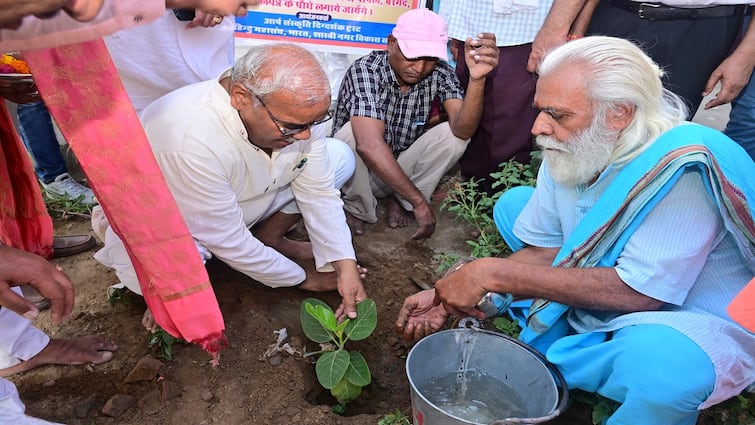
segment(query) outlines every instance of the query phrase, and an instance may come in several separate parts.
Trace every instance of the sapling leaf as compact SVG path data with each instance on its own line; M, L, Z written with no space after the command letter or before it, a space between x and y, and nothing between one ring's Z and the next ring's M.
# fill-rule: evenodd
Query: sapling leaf
M321 355L315 364L316 374L319 382L324 388L329 389L340 404L339 410L345 407L346 403L357 398L361 393L362 387L371 383L371 373L364 357L358 352L348 352L343 347L348 339L362 340L368 337L375 329L377 322L377 314L375 302L371 299L365 299L357 304L357 319L344 319L341 323L337 323L333 310L326 304L317 298L307 298L302 304L300 311L300 317L305 335L310 339L318 343L335 342L339 348L331 351L320 351Z
M316 318L307 312L306 305L317 305L329 308L323 301L315 298L308 298L302 302L300 310L300 320L302 324L302 329L305 335L311 340L320 344L328 342L335 339L332 333L324 327L322 323Z
M359 352L353 351L349 353L350 355L350 364L343 378L355 385L361 386L363 387L370 384L371 380L371 374L366 361L362 355Z
M331 389L331 393L336 399L340 404L345 404L358 398L361 394L362 387L354 384L345 379L343 379L335 386Z
M350 358L349 354L346 350L341 349L324 353L317 361L315 367L318 380L321 385L327 389L331 389L342 380L350 364Z
M334 332L337 337L338 335L339 341L343 334L345 329L348 325L350 321L350 319L349 318L345 318L342 322L338 324Z
M305 308L308 314L315 318L322 324L324 328L331 331L335 331L337 324L336 318L332 310L329 306L325 305L318 305L306 304Z
M347 338L354 340L362 340L368 337L375 329L377 322L377 316L376 305L374 300L368 298L357 303L357 316L355 319L351 319L346 327L345 331Z

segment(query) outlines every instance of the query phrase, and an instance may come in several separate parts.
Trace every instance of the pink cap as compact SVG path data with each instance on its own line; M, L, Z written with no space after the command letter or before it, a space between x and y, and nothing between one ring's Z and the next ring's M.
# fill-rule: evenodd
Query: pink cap
M445 23L442 17L426 8L408 10L400 15L394 28L392 34L397 40L402 53L407 58L412 59L422 57L434 57L448 61L447 50L448 37Z

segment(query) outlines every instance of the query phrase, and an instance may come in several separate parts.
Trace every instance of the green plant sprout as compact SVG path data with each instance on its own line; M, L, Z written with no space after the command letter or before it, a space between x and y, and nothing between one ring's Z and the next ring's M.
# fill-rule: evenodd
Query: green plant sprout
M591 393L579 390L571 390L570 395L574 401L584 405L589 406L592 410L591 420L593 425L597 425L603 423L608 417L614 413L619 406L619 403L595 393Z
M113 308L118 304L131 305L131 299L129 296L129 290L124 287L112 287L108 289L108 302Z
M149 335L147 343L149 348L157 346L160 352L159 356L168 361L173 360L172 347L176 342L181 341L181 340L174 337L160 327L157 331Z
M395 412L387 414L381 419L378 421L378 425L411 425L411 421L410 418L403 414L399 408Z
M496 202L503 192L513 187L523 185L534 186L539 162L539 152L534 152L532 164L523 164L513 160L499 164L499 171L489 174L493 181L491 187L498 190L495 194L491 195L479 189L479 180L472 179L455 184L448 192L446 199L441 203L441 208L456 214L457 218L471 226L478 237L474 240L467 240L467 244L472 247L471 256L478 258L500 256L505 256L511 252L498 232L492 217L492 211Z
M438 264L436 268L436 273L440 276L444 275L446 271L447 271L463 256L457 253L442 253L433 255L433 260L435 260Z
M344 345L349 340L362 340L367 338L375 329L377 322L377 311L375 302L369 298L357 303L357 318L353 319L346 318L338 324L334 311L321 300L314 298L308 298L302 302L300 310L300 318L304 334L311 340L322 345L332 341L334 348L305 354L305 356L320 355L315 364L315 369L318 381L324 388L329 390L339 404L331 409L336 413L343 414L347 403L359 397L363 388L371 383L371 374L365 358L358 352L345 350Z
M53 197L49 196L43 189L43 198L49 214L60 219L65 219L69 216L75 216L87 219L91 217L92 209L92 205L88 205L82 201L85 199L83 194L75 199L70 199Z
M492 323L495 328L499 331L505 334L514 338L518 338L521 331L521 327L516 320L511 319L506 316L500 316L493 318Z

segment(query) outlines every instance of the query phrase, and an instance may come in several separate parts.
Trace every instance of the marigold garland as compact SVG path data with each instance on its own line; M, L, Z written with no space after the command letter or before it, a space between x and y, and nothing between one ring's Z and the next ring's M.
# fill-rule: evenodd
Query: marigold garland
M8 54L2 54L0 57L0 73L11 73L26 74L30 74L29 68L27 64L24 60L18 59Z

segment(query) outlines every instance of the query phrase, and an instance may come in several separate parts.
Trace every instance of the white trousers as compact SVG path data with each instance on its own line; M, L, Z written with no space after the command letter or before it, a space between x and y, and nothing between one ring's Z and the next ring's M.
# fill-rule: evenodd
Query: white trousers
M33 357L46 347L51 339L44 332L33 326L31 321L6 308L0 308L0 368L6 368ZM0 424L33 425L52 424L49 422L30 417L24 414L25 406L21 400L14 384L6 379L0 378ZM14 286L12 290L22 296L20 288Z
M470 139L461 139L453 135L448 122L443 122L428 130L408 148L399 154L397 161L401 169L428 201L440 180L459 160L465 151ZM356 152L356 141L349 121L333 136L347 143L353 150L357 157L354 175L342 189L345 210L357 218L369 223L374 223L378 220L376 214L377 198L394 195L403 208L408 211L413 211L412 205L397 194L375 174L370 171Z
M0 308L0 368L6 368L31 358L40 352L46 347L50 340L49 336L34 326L31 321L6 308ZM13 287L12 290L21 296L22 294L20 287Z
M24 413L25 406L19 397L18 393L14 384L6 379L0 378L0 424L27 425L62 425L29 416Z
M116 275L121 283L114 287L125 287L141 296L142 292L134 269L124 245L109 225L101 207L97 206L92 211L91 217L93 230L104 243L104 247L99 250L94 254L94 258L102 264L115 270ZM342 140L328 139L326 146L328 156L334 170L334 183L337 188L341 188L353 175L355 168L355 158L350 148ZM299 213L292 191L288 188L279 192L263 216L263 220L280 211L287 214L295 214ZM211 252L203 245L195 241L196 247L204 263L212 257Z

